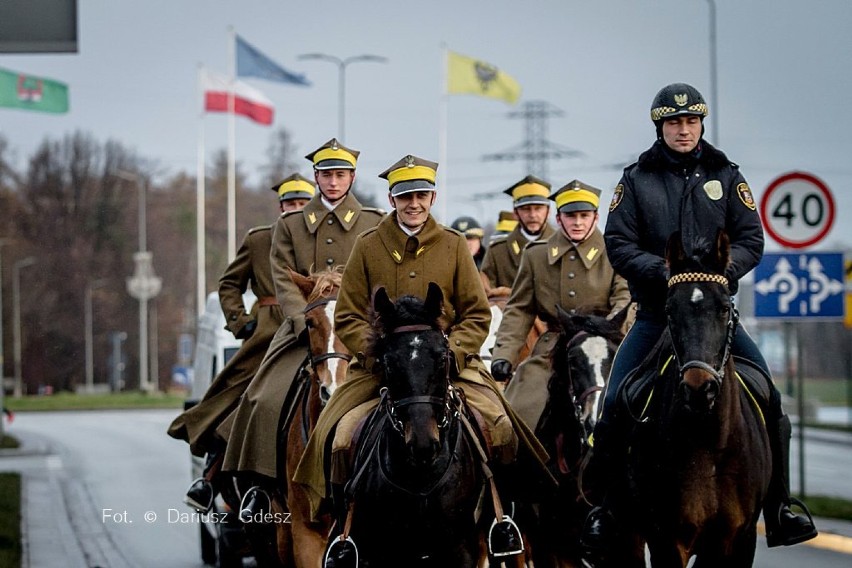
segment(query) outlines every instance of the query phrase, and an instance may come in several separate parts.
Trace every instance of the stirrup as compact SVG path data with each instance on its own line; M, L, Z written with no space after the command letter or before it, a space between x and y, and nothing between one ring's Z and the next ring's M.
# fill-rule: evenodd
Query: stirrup
M795 536L787 538L783 538L779 535L781 526L780 512L782 507L779 507L777 515L775 530L770 532L768 526L766 537L768 549L780 546L792 546L813 539L818 535L812 515L807 506L800 500L794 497L789 497L788 509L795 505L802 510L807 517L810 524L813 530L809 532L799 534Z
M343 538L342 535L330 541L325 554L323 562L323 568L359 568L359 552L357 546L354 541L350 536ZM335 556L332 557L333 550ZM352 556L354 553L354 563Z
M264 524L263 515L259 519L255 519L258 513L271 513L271 498L266 491L259 486L253 486L246 492L241 501L240 506L239 518L244 524L255 523ZM259 500L260 495L266 500L266 509L261 506Z
M200 513L205 514L209 512L212 508L215 494L212 484L203 477L199 477L191 482L183 499L183 502ZM209 492L209 495L203 494L205 492ZM198 486L198 491L193 490Z
M504 514L501 520L494 519L488 533L487 542L489 555L496 558L500 557L521 555L524 551L523 539L519 528L513 519L508 515Z

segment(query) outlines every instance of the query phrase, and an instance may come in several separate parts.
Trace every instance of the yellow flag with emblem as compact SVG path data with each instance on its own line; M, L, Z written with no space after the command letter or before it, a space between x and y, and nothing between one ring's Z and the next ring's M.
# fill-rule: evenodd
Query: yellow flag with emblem
M497 99L505 101L514 105L520 97L521 87L515 79L491 64L450 51L448 51L447 72L447 94L468 94Z

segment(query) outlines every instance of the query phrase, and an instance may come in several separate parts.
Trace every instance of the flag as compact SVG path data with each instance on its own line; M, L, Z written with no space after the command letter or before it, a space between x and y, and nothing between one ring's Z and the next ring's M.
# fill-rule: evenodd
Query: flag
M234 114L245 116L262 125L269 125L273 122L274 110L274 105L263 93L251 86L236 79L233 84L234 98ZM229 112L229 100L230 82L227 77L204 69L201 74L201 84L204 95L204 110L210 112Z
M285 69L237 35L236 40L236 72L239 77L254 77L279 82L304 86L310 86L310 82L301 74L294 73Z
M469 94L498 99L514 104L519 99L521 92L521 87L514 78L490 64L448 50L447 86L449 94Z
M57 81L2 69L0 69L0 107L8 107L34 111L56 113L67 113L69 108L68 89L66 84Z

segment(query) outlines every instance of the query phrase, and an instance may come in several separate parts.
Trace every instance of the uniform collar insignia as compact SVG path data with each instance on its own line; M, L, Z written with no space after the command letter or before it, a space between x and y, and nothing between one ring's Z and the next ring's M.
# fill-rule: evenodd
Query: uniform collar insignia
M402 259L401 254L396 250L395 249L392 253L392 255L397 262L400 262Z
M424 252L426 248L425 246L421 246L421 247L417 249L416 254L415 256L419 256L422 252Z
M586 257L589 261L593 260L595 258L599 251L599 249L595 247L593 247L587 252Z
M517 241L512 241L512 247L515 254L519 254L521 250L519 245Z
M349 223L354 215L354 211L350 210L348 210L344 217L344 222Z
M551 247L551 256L554 257L558 256L559 251L559 247L555 246L553 247Z
M311 212L308 214L308 218L311 224L315 224L317 221L317 219L315 213Z

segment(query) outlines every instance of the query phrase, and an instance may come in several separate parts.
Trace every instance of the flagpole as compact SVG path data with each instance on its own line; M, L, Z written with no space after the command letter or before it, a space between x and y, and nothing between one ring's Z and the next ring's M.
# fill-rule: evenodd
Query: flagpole
M447 93L448 85L447 65L448 61L448 52L447 43L441 42L441 91L439 101L439 163L442 171L443 187L444 187L443 196L440 200L440 223L448 226L450 223L447 218L447 206L450 196L449 189L447 136L448 120L448 97Z
M233 261L236 255L236 207L235 156L235 108L234 95L236 76L236 63L235 32L233 26L228 26L228 55L230 70L228 98L228 154L227 207L227 246L228 262Z
M199 97L201 102L199 120L199 136L197 154L196 212L196 235L197 275L197 310L196 317L200 317L204 311L206 303L206 245L205 238L206 230L205 207L205 125L204 120L205 114L203 81L204 67L200 62L198 68Z

